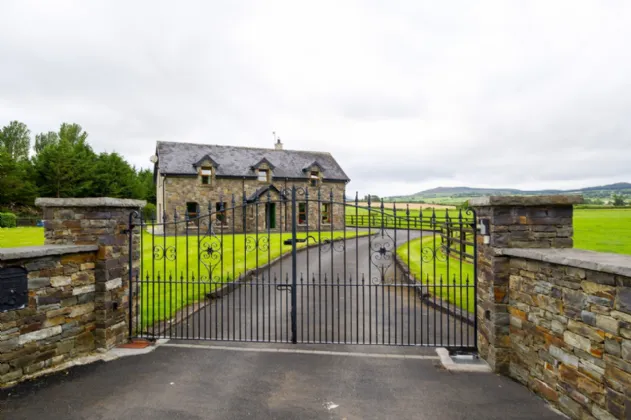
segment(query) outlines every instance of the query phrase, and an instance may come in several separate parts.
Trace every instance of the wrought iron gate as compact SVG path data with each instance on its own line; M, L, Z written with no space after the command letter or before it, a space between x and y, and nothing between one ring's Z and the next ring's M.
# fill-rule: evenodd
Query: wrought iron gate
M134 255L140 254L140 262L130 273L130 310L133 315L130 337L268 342L368 344L435 346L466 349L476 347L476 251L475 215L472 210L443 210L415 208L393 204L352 201L300 187L281 190L270 187L249 197L244 194L208 203L207 209L190 214L185 209L162 215L162 221L146 220L136 212L130 214L130 264Z

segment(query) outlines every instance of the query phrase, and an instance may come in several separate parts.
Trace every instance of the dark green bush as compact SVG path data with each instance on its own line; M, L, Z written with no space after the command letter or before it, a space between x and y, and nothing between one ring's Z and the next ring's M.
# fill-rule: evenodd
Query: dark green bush
M15 214L7 212L3 213L0 213L0 227L5 228L11 228L16 227L16 224L17 218Z
M156 207L155 205L151 203L147 203L145 207L143 209L143 219L147 221L150 221L156 218Z

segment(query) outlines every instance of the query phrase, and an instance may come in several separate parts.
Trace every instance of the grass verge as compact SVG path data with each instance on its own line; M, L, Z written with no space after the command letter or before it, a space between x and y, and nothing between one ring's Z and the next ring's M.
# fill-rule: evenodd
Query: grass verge
M431 236L415 239L398 247L396 252L399 257L409 268L416 281L428 286L429 293L451 303L468 312L474 312L475 305L474 294L474 269L473 264L453 258L447 259L440 251L440 238Z

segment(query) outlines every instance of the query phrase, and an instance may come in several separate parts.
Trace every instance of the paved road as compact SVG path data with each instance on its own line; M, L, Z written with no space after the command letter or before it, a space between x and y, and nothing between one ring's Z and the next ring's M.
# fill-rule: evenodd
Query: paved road
M423 303L419 298L417 290L401 280L401 269L394 264L394 249L403 243L420 236L420 232L387 230L382 234L339 242L299 252L297 260L298 283L296 297L297 317L297 341L305 343L321 342L334 343L463 346L474 346L474 330L458 319L446 315ZM208 305L167 330L165 335L171 338L237 340L275 342L287 342L291 340L291 292L284 285L290 284L292 275L291 258L284 258L261 272L248 283ZM473 289L463 289L462 294L473 293ZM262 246L259 252L267 252Z
M160 347L153 353L75 368L68 372L24 384L9 391L0 391L0 420L78 419L149 419L153 420L200 419L442 419L503 419L561 419L525 388L506 378L491 374L453 374L435 367L436 360L399 359L380 357L353 357L342 355L214 350L166 347ZM393 350L415 350L417 355L422 349L389 348ZM319 349L326 350L332 347L319 345ZM248 347L261 347L251 343Z

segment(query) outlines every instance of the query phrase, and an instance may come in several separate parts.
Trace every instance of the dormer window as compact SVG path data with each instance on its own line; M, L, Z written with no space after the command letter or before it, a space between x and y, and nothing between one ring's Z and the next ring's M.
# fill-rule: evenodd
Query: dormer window
M265 169L258 169L258 178L257 176L258 181L263 182L269 182L269 170Z
M201 184L204 185L211 185L212 177L212 167L202 167L200 171L201 180Z
M318 187L319 185L320 178L319 173L318 171L311 171L310 174L310 185L313 187Z

